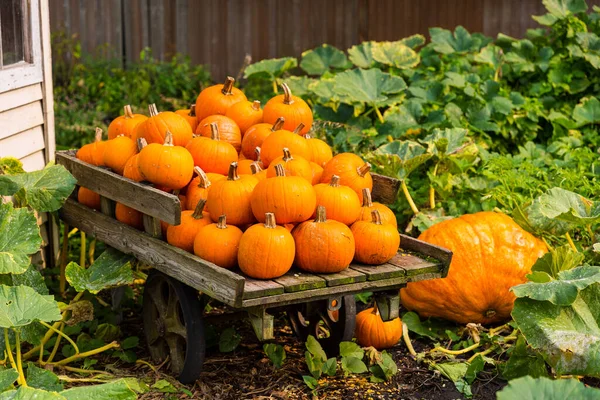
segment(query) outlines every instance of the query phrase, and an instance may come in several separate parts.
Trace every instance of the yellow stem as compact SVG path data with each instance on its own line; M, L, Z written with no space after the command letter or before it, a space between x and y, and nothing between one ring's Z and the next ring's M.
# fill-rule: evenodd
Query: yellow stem
M79 301L84 294L85 292L84 291L77 293L77 294L73 299L71 302L71 303L75 303L75 302Z
M96 300L100 303L99 304L105 307L110 307L110 304L109 304L105 301L100 298L99 296L95 296Z
M51 363L54 358L55 357L59 347L62 336L58 336L55 343L52 351L48 359L45 363L47 364ZM61 322L60 327L59 325L59 330L63 331L62 330L64 327L64 322Z
M568 243L572 249L576 252L578 252L578 251L568 232L566 232L565 234L566 240L567 238Z
M78 228L73 228L68 234L68 238L70 238L74 235L79 231Z
M8 333L8 328L4 328L4 336L6 351L12 368L18 371L10 346L10 343ZM20 384L22 384L21 374L16 381Z
M442 352L446 354L453 355L460 355L465 354L479 347L481 343L476 343L466 348L459 350L449 350L445 348L438 346L429 351L430 353L433 352L437 351Z
M84 231L81 231L81 238L80 257L80 266L85 269L86 255L86 235Z
M58 378L62 381L69 382L73 382L100 383L106 383L109 381L106 379L100 379L95 377L89 378L71 378L67 376L63 375L59 375Z
M19 332L15 329L16 349L16 362L18 370L19 373L22 378L22 380L21 385L26 387L28 386L26 380L25 375L23 371L22 364L21 349L20 336Z
M49 330L48 330L42 339L40 345L36 346L29 351L23 355L23 359L26 360L30 358L32 356L42 348L42 352L43 351L43 347L50 339L53 335L55 331ZM61 322L65 319L63 315L63 319L54 323L53 326L56 329L60 326Z
M383 124L385 121L382 114L381 113L377 106L374 105L374 109L379 121Z
M403 322L402 324L403 334L403 339L405 343L410 354L415 358L417 354L413 346L410 338L408 329L407 324Z
M482 357L490 353L495 350L498 346L496 345L494 345L481 352L476 353L467 360L467 362L471 363L477 356L482 356Z
M148 362L144 360L138 359L137 361L136 359L136 364L142 364L148 366L154 373L158 373L157 369L151 364Z
M115 341L99 348L85 352L77 354L54 363L54 365L61 366L65 365L69 363L78 359L83 358L89 357L103 352L112 348L118 348L119 344Z
M550 251L553 251L553 248L543 236L541 238L547 247Z
M276 79L275 78L272 82L273 93L274 92L276 95L278 92L278 91Z
M110 373L105 371L95 370L91 370L73 367L67 366L63 366L64 369L71 372L86 374L92 374L97 373L95 374L114 376L114 375Z
M490 328L488 332L489 336L491 337L504 330L509 327L509 324L505 324L494 328Z
M56 329L43 321L39 321L42 325L58 334L59 335L65 338L73 347L77 355L78 353L79 355L79 350L77 345L76 344L69 336L65 334L60 330Z
M90 265L93 264L94 260L95 250L96 243L96 239L94 238L90 243L88 254L89 261Z
M401 183L401 187L404 194L414 214L418 214L420 212L419 211L412 198L412 197L409 192L406 184L404 180L402 180Z
M39 356L38 361L40 365L43 363L44 344L43 342L38 346L37 346L39 349ZM27 352L24 356L24 359L26 359L25 357L27 354Z
M591 228L591 225L587 224L589 225L586 225L586 229L589 235L590 235L590 239L592 242L592 244L595 240L595 236Z
M433 210L435 209L435 190L432 185L429 188L429 195L430 209Z

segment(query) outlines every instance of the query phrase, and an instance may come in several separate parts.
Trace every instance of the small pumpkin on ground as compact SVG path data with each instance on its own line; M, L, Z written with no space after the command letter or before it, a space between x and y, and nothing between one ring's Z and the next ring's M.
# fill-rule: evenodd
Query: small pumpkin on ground
M230 143L221 140L221 133L217 123L210 123L211 134L210 138L202 136L198 136L191 140L186 148L192 156L194 161L194 165L199 166L204 172L212 172L222 174L227 174L231 163L238 161L238 155L236 150Z
M283 82L282 87L284 94L276 96L270 99L266 104L263 111L263 120L268 123L274 123L280 117L285 117L285 123L282 129L291 131L296 128L299 124L304 124L299 132L302 136L309 131L313 122L313 117L311 109L305 101L299 97L293 95L288 85Z
M257 100L253 101L241 101L231 106L227 111L225 115L235 121L243 136L250 127L257 124L262 123L263 115L263 110L262 112L260 101Z
M102 141L102 129L96 127L95 134L95 140L93 143L87 144L83 146L77 151L76 156L80 160L93 165L98 166L104 166L104 155L106 147L106 141Z
M311 153L311 160L316 163L320 166L323 167L333 156L331 147L325 142L320 139L311 137L308 133L305 137Z
M133 113L130 105L124 105L124 115L118 117L111 122L108 127L108 136L109 140L115 138L120 135L126 136L134 140L137 126L142 122L143 122L149 118L145 115L139 114L135 114Z
M372 346L378 350L388 349L398 343L402 336L402 322L399 317L389 321L383 321L376 305L374 307L366 309L356 315L356 321L355 336L359 344L364 347L368 347Z
M281 156L283 149L287 147L293 155L301 157L308 161L311 161L310 156L311 154L306 139L302 136L299 133L303 126L301 123L293 132L282 129L276 131L266 137L261 147L261 160L264 166L268 167L272 161Z
M370 265L378 265L387 262L397 254L400 243L400 237L396 228L390 224L382 224L380 215L378 210L371 211L372 221L357 221L351 226L351 230L354 236L356 244L355 258L358 262Z
M189 124L185 118L173 112L165 111L159 113L155 104L150 104L149 109L150 117L146 120L137 125L135 138L145 138L148 144L162 144L165 140L167 131L171 132L173 138L172 141L175 146L186 146L188 142L192 139L193 133Z
M206 200L200 200L193 210L181 211L181 223L178 225L172 225L168 226L166 235L168 243L172 245L180 248L189 252L194 252L194 240L200 228L212 223L209 213L203 211L205 206Z
M93 191L84 187L79 187L77 195L78 202L90 208L100 211L101 207L100 195Z
M242 140L241 154L242 152L247 159L258 160L260 155L255 152L256 147L260 148L266 138L272 133L281 129L285 120L281 117L276 120L274 124L260 123L252 126L247 129Z
M233 105L241 101L247 101L245 94L239 89L234 87L235 79L228 76L224 84L219 84L208 87L201 91L196 101L196 114L199 121L211 115L225 115L228 109Z
M116 203L115 210L115 218L119 221L140 230L144 230L143 219L143 214L140 212L121 203Z
M389 208L383 204L376 202L372 201L371 191L367 188L363 188L362 193L362 206L360 210L360 213L357 219L364 221L371 221L372 219L371 210L377 210L379 211L382 223L387 224L391 224L397 227L397 220L394 212Z
M186 204L185 208L189 210L194 209L200 200L207 200L209 190L211 185L211 181L208 177L200 167L194 167L194 171L198 176L192 180L188 186L186 194Z
M243 233L238 227L226 224L226 215L221 215L217 222L200 228L194 240L194 253L201 258L227 269L232 269L238 265L238 254L239 244Z
M317 205L322 205L327 209L329 219L337 221L347 225L353 224L358 218L361 209L359 199L355 191L348 187L340 185L340 178L334 174L329 184L322 183L314 186L317 199Z
M195 112L195 104L192 104L189 109L186 109L176 110L175 113L183 117L188 123L193 132L195 132L199 122Z
M299 156L293 156L288 148L283 148L283 155L273 160L269 165L267 172L267 178L275 177L276 173L275 169L276 165L281 165L285 168L286 176L298 176L303 178L312 183L313 173L310 162Z
M236 154L240 151L242 138L240 130L236 123L232 119L222 115L213 115L207 117L200 121L195 132L198 135L210 138L212 135L212 129L211 127L213 123L217 125L220 137L220 140L230 144L236 149Z
M509 320L515 298L510 288L526 281L526 276L535 262L548 251L543 242L524 230L507 215L494 212L481 212L473 214L468 214L433 225L419 236L420 240L449 249L454 252L447 278L411 283L400 291L402 302L406 308L417 312L424 317L434 316L454 321L461 324L471 323L492 324Z
M371 165L355 154L349 153L340 153L335 156L325 164L323 173L321 179L322 184L330 182L333 175L338 175L340 178L340 184L352 188L358 195L362 203L362 189L367 188L372 192L373 182L370 173Z
M139 153L147 144L144 138L139 138L137 142L138 153L132 156L127 162L124 167L123 174L124 177L132 180L136 182L140 182L144 180L144 178L141 174L139 170Z
M295 252L295 245L294 240L290 232L283 226L276 225L275 215L272 213L267 213L264 218L265 224L256 224L247 229L242 236L239 246L238 255L238 263L241 270L247 275L253 278L260 279L271 279L279 277L287 273L293 264Z
M164 144L152 143L143 148L139 155L138 165L142 176L148 181L157 185L173 189L180 189L186 186L191 180L193 173L194 161L191 155L185 148L178 146L174 146L171 133L167 131Z
M137 142L126 136L122 135L111 140L107 141L104 156L104 165L110 168L119 175L123 175L125 166L130 159L138 153Z
M296 226L292 232L296 246L295 266L303 270L315 273L335 273L346 269L353 260L355 249L355 241L350 229L346 224L326 218L326 208L319 204L316 213L316 219L312 221L307 221Z

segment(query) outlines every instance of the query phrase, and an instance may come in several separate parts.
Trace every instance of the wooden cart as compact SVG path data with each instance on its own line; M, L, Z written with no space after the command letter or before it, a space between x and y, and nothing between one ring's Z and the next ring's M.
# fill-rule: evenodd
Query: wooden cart
M302 342L312 333L330 354L337 352L339 342L351 340L354 332L356 308L354 295L366 291L374 292L383 318L387 320L397 317L399 310L398 290L408 282L443 277L447 274L452 254L448 250L402 235L399 253L386 264L375 266L353 264L346 270L333 274L312 274L293 269L282 277L270 280L256 280L243 275L240 271L229 271L173 246L161 240L160 220L177 225L180 221L180 203L177 196L160 191L147 184L134 182L103 168L92 166L77 159L74 151L57 152L56 160L70 171L81 185L101 194L102 212L97 212L69 198L60 211L60 217L71 226L76 227L101 241L154 267L145 284L143 306L144 330L151 355L157 362L170 356L172 370L181 382L192 382L199 377L204 357L205 347L203 323L204 300L209 297L246 313L260 341L273 339L273 309L286 311L294 331ZM145 232L141 232L114 219L115 201L143 212ZM389 203L394 201L399 185L399 181L374 174L373 200Z

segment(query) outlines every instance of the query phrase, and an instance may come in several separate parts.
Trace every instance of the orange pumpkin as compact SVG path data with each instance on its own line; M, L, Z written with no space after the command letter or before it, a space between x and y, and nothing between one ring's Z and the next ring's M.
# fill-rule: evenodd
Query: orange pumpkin
M137 140L137 145L138 153L132 156L127 162L124 167L123 174L124 177L132 180L136 182L140 182L144 180L144 178L141 174L139 170L139 166L138 162L139 160L139 152L147 145L146 140L142 138Z
M185 147L192 156L194 161L194 165L198 166L207 172L212 172L226 175L232 162L238 161L238 155L236 150L230 143L221 140L221 132L217 124L213 122L210 126L211 132L211 137L197 136Z
M209 190L211 185L211 181L208 177L200 167L194 167L194 171L198 176L191 181L188 187L186 194L186 203L185 208L189 210L194 209L200 200L206 200L208 195Z
M226 224L226 215L220 215L218 222L203 227L199 229L194 241L194 253L201 258L227 269L231 269L237 266L237 262L239 244L243 233L238 227Z
M282 224L302 222L310 218L314 211L316 206L316 194L310 182L303 178L296 176L286 176L285 171L281 165L276 165L276 176L259 182L251 196L251 203L252 211L257 220L263 223L266 213L273 213L279 222Z
M206 201L207 200L200 200L193 210L181 211L181 223L178 225L172 225L168 226L166 235L168 243L172 245L180 248L189 252L194 252L194 240L200 228L212 223L209 213L203 211Z
M249 127L258 124L262 122L263 110L262 112L260 101L257 100L253 102L247 101L241 101L231 106L227 111L225 115L235 121L243 136Z
M319 184L323 173L323 168L317 164L311 161L310 164L312 172L312 179L311 181L313 185L315 185Z
M285 117L285 123L282 129L291 130L295 129L299 124L303 124L303 128L299 133L303 135L309 131L313 122L313 117L311 109L306 102L297 96L293 96L291 91L287 84L283 83L282 88L285 94L276 96L270 99L265 106L263 112L263 121L269 123L274 123L278 117Z
M333 157L331 147L327 143L320 139L314 138L307 134L305 137L311 153L311 160L317 164L322 167Z
M225 83L211 86L201 91L196 101L196 114L199 121L211 115L225 115L229 107L241 101L246 101L247 99L243 92L233 86L236 79L227 76Z
M322 184L330 182L333 175L340 176L340 184L352 188L358 195L362 203L362 189L367 188L372 191L373 185L372 177L369 172L371 167L369 163L364 162L359 156L351 153L342 153L333 157L330 161L325 164L323 173L321 179Z
M230 167L227 179L218 181L213 183L208 193L207 202L207 207L211 215L215 220L221 215L226 215L229 222L234 225L238 226L253 223L255 219L251 209L250 200L253 191L258 181L253 175L244 175L240 176L237 171L237 162L233 162Z
M112 121L108 127L108 138L113 139L118 136L123 135L130 138L135 139L135 135L136 129L139 123L143 122L149 118L145 115L139 114L135 114L133 113L130 105L124 105L124 115L118 117Z
M232 119L222 115L213 115L207 117L200 121L196 130L196 135L198 135L211 138L212 134L212 130L211 126L214 122L218 128L220 136L220 140L230 143L236 149L236 154L240 151L242 139L240 129Z
M400 237L396 228L390 224L382 224L379 212L376 210L372 210L372 221L357 221L351 226L351 230L354 236L356 245L355 260L361 263L371 265L377 265L382 264L388 261L396 255L400 244Z
M115 218L119 221L140 230L144 230L143 219L143 214L140 212L121 203L116 203L115 212Z
M138 153L138 147L135 141L128 137L123 135L122 135L106 142L106 147L104 155L104 165L110 168L119 175L123 175L125 166L129 159Z
M186 109L176 110L175 113L183 117L187 121L190 126L192 130L192 132L195 132L199 122L195 112L195 104L192 104L189 109Z
M371 191L367 188L363 188L362 193L362 206L357 220L368 221L372 220L371 210L378 210L381 218L382 223L387 224L391 224L395 227L397 227L397 220L395 214L391 209L384 205L380 203L376 202L372 202Z
M278 130L283 126L284 120L283 118L278 118L274 124L260 123L252 126L247 129L243 137L241 151L247 159L258 160L255 150L256 148L260 148L265 139L272 133Z
M84 187L80 187L77 194L78 202L90 208L100 211L101 209L101 200L99 194L91 190Z
M300 224L292 231L296 246L295 265L302 270L314 273L335 273L346 269L353 260L355 249L355 242L350 228L342 223L326 218L326 208L319 204L316 213L316 219L312 221L307 221Z
M363 347L375 347L378 351L392 347L398 343L402 336L402 322L399 317L389 321L383 321L376 305L375 307L364 310L356 315L356 319L355 336L359 344Z
M81 147L76 153L76 157L82 161L96 166L104 166L104 155L106 147L106 142L102 140L102 131L100 128L96 128L95 135L95 140L93 143L87 144Z
M186 186L191 180L193 173L194 161L191 155L185 148L173 145L173 139L171 133L167 131L164 144L153 143L146 146L140 153L138 163L141 175L148 181L157 185L167 187L173 189L180 189Z
M284 148L288 148L293 155L302 157L308 161L311 161L310 156L310 150L308 146L307 141L304 137L298 134L302 127L302 123L292 132L282 129L274 132L267 137L262 144L261 149L261 160L264 166L268 167L273 160L280 156Z
M252 175L254 176L260 181L267 179L267 171L262 169L259 163L255 161L250 166L251 172L252 170Z
M322 183L314 186L317 199L317 205L323 205L327 210L328 216L330 220L335 220L347 225L353 224L357 219L361 210L360 202L356 193L349 187L340 185L338 176L334 175L329 184Z
M543 242L524 230L507 215L493 212L481 212L473 214L468 214L436 224L421 234L419 239L451 250L454 253L447 278L411 283L400 292L404 306L419 313L423 317L431 316L444 318L462 324L471 323L494 324L509 320L515 298L510 288L526 281L526 275L531 272L531 266L548 250Z
M268 213L263 218L266 223L253 225L245 231L239 243L238 258L238 264L243 273L253 278L260 279L271 279L279 277L287 273L293 264L295 252L295 247L294 240L291 234L285 227L276 225L275 215L272 213Z
M288 148L283 148L283 155L273 160L269 165L267 172L267 178L276 177L275 167L281 164L284 168L287 176L299 176L312 183L312 170L310 162L299 156L293 157Z
M166 111L159 113L154 103L149 106L150 118L140 123L136 129L136 138L145 138L148 144L164 144L167 131L171 132L173 139L174 146L186 146L188 142L192 139L193 133L189 124L185 118L173 112Z

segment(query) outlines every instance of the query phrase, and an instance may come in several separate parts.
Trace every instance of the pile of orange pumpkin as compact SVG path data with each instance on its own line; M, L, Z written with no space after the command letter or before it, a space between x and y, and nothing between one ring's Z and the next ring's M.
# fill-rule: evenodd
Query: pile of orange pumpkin
M309 136L313 120L311 109L301 98L293 96L288 86L283 84L284 94L272 97L262 109L259 101L248 101L243 92L235 87L233 77L224 82L204 89L189 110L159 112L153 104L149 108L149 117L132 113L131 106L125 106L125 113L109 124L107 142L98 135L96 142L83 146L77 153L78 158L93 165L106 167L134 181L149 181L159 189L179 194L182 208L181 223L176 226L163 225L164 236L169 243L225 268L239 267L249 277L269 280L283 275L294 265L305 271L320 273L335 273L347 268L353 260L365 264L382 264L397 254L400 240L394 214L387 206L371 201L372 181L369 164L356 155L344 153L333 156L331 148L324 141ZM131 208L117 203L116 219L142 230L142 214ZM99 210L99 195L81 187L78 201Z

